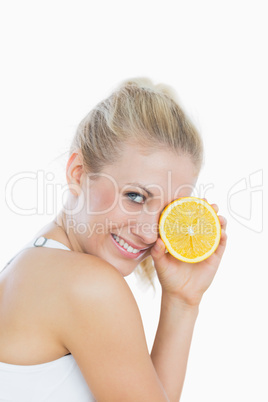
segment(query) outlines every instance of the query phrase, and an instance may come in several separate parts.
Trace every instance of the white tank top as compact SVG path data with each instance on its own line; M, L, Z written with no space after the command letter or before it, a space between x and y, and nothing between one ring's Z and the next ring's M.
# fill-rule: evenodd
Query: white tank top
M75 360L73 356L70 354L50 362L34 365L15 365L0 362L0 402L93 402L95 400ZM70 249L55 240L39 237L34 241L29 243L8 262L6 266L24 249L30 247L43 247L58 248L71 251Z

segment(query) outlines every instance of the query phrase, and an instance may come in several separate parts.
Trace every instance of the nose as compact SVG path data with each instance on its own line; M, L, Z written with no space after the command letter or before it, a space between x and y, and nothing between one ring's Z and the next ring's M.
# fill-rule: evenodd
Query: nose
M154 214L150 215L146 214L141 214L141 215L134 220L134 218L131 225L131 233L139 238L139 241L141 241L147 246L151 245L155 243L158 237L159 230L159 223L158 225L159 218L159 214Z

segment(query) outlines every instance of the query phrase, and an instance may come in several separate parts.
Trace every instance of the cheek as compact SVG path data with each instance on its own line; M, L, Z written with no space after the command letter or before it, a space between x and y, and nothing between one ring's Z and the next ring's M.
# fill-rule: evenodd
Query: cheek
M115 228L119 229L127 226L132 223L133 220L130 215L125 213L119 205L117 205L112 211L105 216L106 220L108 220L110 228Z
M94 212L100 214L106 214L112 212L115 208L117 204L118 200L117 193L114 187L111 183L107 183L96 187L95 186L90 190L88 195L86 199L87 199L87 209L89 212Z
M140 215L144 207L144 205L130 201L127 197L120 197L118 201L118 209L120 210L121 214L126 214L131 217Z

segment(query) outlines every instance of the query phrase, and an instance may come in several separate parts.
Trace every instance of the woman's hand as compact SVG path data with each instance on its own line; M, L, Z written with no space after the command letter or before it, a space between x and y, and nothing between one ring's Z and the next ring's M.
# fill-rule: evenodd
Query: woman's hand
M165 245L161 239L159 238L151 251L152 258L153 258L159 281L162 287L162 292L168 296L179 300L189 306L198 306L204 293L210 285L216 273L226 246L227 237L226 234L226 219L222 216L218 216L221 224L221 237L219 245L215 252L208 258L198 263L186 263L178 260L169 253L165 253ZM218 214L218 207L216 204L211 204L214 209Z

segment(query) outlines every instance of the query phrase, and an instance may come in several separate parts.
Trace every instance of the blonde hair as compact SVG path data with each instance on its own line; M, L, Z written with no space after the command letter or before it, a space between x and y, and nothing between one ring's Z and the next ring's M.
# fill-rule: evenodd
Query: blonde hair
M78 127L70 148L70 155L80 148L85 170L92 173L98 173L106 166L113 163L120 157L124 144L129 143L138 144L143 148L151 151L164 146L178 153L189 155L196 167L198 172L201 166L203 157L203 148L202 141L198 132L181 107L172 88L163 84L154 84L149 78L135 78L122 82L108 98L96 105L81 122ZM151 257L147 257L137 268L138 275L147 280L153 285L153 279L154 269Z

